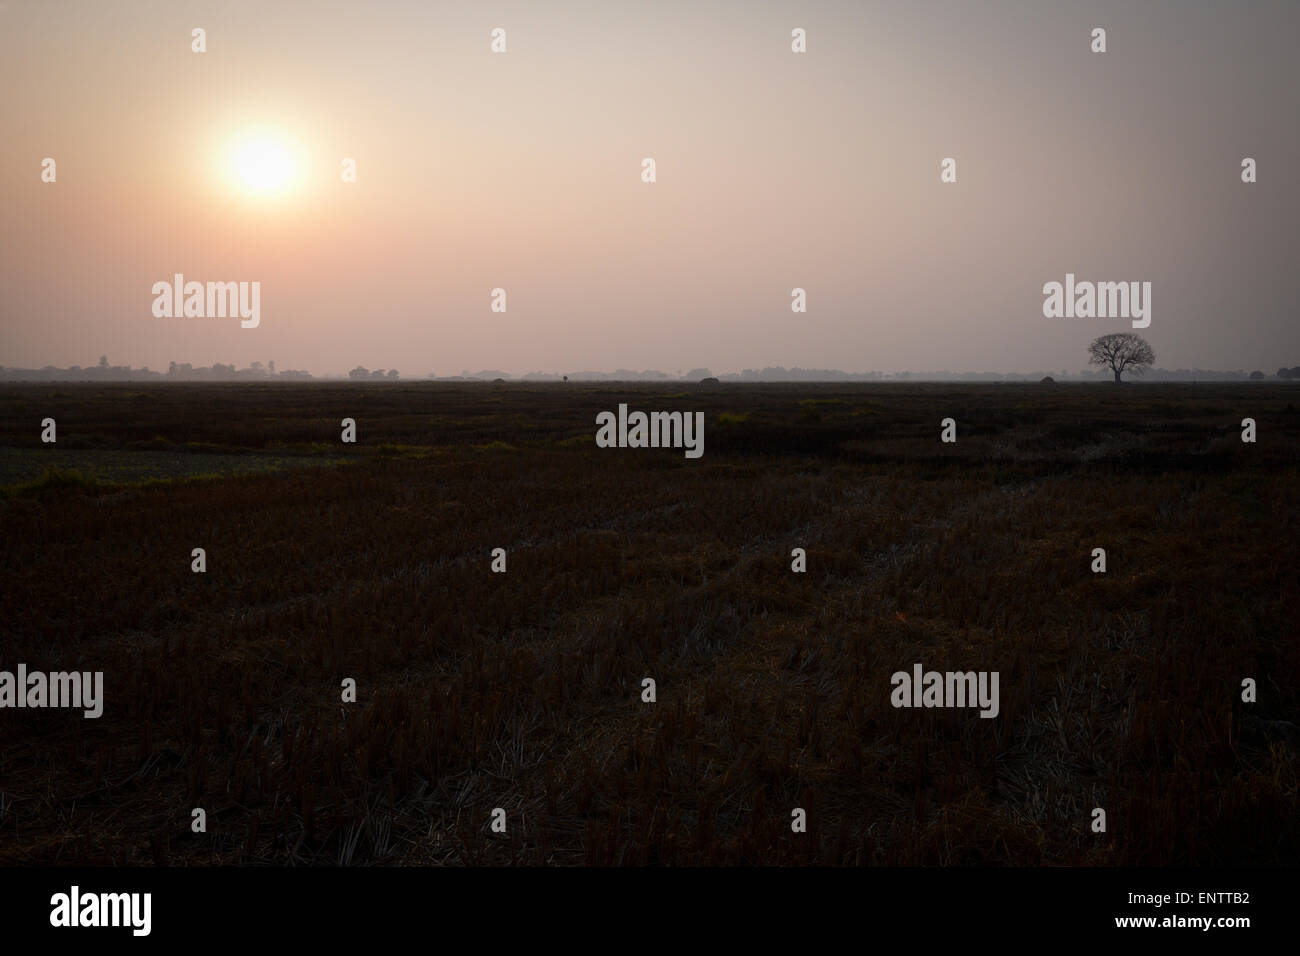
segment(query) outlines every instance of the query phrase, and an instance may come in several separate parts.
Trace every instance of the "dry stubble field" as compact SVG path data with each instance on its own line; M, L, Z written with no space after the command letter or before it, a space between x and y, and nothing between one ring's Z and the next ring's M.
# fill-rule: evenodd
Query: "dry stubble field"
M0 710L0 863L103 864L1193 864L1297 861L1297 734L1300 385L798 385L337 383L302 385L0 385L0 669L103 670L106 704L100 720L58 710ZM634 409L705 411L705 454L595 448L595 414L622 402ZM890 675L920 662L928 669L999 671L1001 713L892 708ZM957 418L959 442L940 444L940 419ZM358 420L358 444L339 443L341 418ZM58 445L38 441L43 417L58 420ZM809 833L791 833L791 808L808 810ZM807 548L808 573L790 573L793 547ZM1240 420L1257 419L1259 442L1241 443ZM495 547L508 549L508 573L488 571ZM508 833L489 832L493 807L507 810ZM1092 548L1107 549L1108 573L1090 572ZM359 702L341 703L342 678L357 679ZM1240 702L1242 678L1258 681L1258 703ZM207 809L207 834L191 833L192 808ZM207 549L207 573L190 572L192 548ZM642 678L657 680L658 703L641 703ZM1107 833L1090 832L1093 807L1107 809Z

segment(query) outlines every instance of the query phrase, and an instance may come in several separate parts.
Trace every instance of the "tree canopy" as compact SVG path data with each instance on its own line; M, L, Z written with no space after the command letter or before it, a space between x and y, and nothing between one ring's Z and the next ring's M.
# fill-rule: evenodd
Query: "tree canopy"
M1125 370L1140 375L1148 370L1155 361L1155 355L1150 345L1141 337L1132 333L1115 333L1102 336L1094 340L1089 347L1090 364L1108 368L1112 370L1115 382L1122 382L1121 375Z

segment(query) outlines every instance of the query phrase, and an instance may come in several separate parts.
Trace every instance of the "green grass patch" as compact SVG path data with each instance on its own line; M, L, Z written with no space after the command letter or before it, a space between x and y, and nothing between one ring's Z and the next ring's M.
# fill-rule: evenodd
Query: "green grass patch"
M340 456L339 446L332 446L332 457L250 452L239 454L209 453L196 455L182 450L169 451L112 449L0 448L0 491L25 493L54 491L63 488L67 490L140 485L149 481L163 482L187 479L266 473L294 468L328 466L349 460Z
M94 494L109 488L93 474L84 474L74 469L48 467L38 478L6 487L0 488L0 497L42 497L65 494Z

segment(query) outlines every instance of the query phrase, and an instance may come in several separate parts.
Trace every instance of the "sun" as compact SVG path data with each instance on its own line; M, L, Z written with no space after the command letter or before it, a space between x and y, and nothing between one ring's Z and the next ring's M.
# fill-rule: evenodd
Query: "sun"
M236 182L246 190L264 196L280 194L289 190L294 183L295 166L292 150L283 142L274 138L260 137L240 141L232 151L232 173Z

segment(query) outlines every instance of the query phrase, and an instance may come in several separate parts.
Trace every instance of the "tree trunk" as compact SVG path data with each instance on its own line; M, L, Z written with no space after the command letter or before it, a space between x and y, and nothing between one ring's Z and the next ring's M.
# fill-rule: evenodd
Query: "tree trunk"
M1121 383L1121 373L1120 369L1114 369L1114 379L1115 383Z

